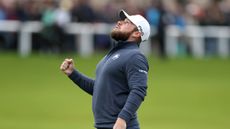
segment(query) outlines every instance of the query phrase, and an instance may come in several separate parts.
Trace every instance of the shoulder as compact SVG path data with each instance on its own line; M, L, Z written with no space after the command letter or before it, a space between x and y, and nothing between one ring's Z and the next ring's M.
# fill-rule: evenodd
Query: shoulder
M140 49L134 49L131 51L129 51L130 57L130 59L138 60L142 60L147 62L147 59L143 53L141 53Z
M140 67L146 67L144 68L149 69L148 61L146 57L139 51L135 51L137 52L133 52L130 56L127 63L127 67L137 66Z
M146 57L140 52L138 53L136 53L131 56L130 59L131 62L140 61L144 62L142 63L147 63L148 65L148 61Z

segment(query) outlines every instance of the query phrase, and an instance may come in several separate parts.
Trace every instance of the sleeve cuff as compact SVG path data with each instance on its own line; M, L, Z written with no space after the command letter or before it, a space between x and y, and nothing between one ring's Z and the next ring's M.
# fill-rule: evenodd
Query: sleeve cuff
M123 119L127 122L125 123L128 123L132 117L132 115L127 111L125 111L124 109L119 113L118 117Z
M75 70L69 75L67 76L72 80L78 76L80 74Z

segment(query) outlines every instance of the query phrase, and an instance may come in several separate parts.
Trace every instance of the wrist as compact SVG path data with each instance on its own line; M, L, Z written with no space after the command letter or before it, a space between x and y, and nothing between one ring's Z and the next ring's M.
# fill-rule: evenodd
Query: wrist
M71 76L74 72L74 68L73 70L66 71L65 73L67 76Z
M126 121L123 119L118 117L117 120L117 122L125 126L126 126Z
M127 122L122 118L118 117L117 120L121 121L125 123Z
M126 129L127 128L126 121L123 119L118 117L114 126L113 125L113 129Z
M73 70L71 71L66 72L66 75L69 76L73 73Z

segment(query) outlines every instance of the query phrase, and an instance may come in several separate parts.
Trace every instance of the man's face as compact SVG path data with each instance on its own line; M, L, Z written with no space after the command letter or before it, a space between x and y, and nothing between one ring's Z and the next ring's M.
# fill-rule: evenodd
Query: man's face
M126 18L126 19L122 21L118 21L114 29L112 30L111 35L112 38L117 41L124 41L128 40L128 39L131 35L133 32L137 31L136 27L131 21Z

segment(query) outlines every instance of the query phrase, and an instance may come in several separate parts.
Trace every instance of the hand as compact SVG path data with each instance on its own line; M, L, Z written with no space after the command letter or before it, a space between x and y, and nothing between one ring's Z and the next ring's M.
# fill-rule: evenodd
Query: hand
M65 74L69 76L74 70L74 64L73 59L65 59L61 65L60 68Z
M113 129L126 129L126 125L127 127L126 122L126 121L120 118L119 117L116 121L115 126L114 124Z

